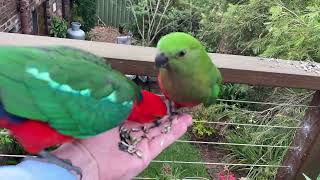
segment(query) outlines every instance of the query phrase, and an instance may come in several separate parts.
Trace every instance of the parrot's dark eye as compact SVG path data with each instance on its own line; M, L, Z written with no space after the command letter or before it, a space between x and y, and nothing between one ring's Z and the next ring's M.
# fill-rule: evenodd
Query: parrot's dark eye
M179 57L181 57L185 56L186 52L184 51L180 51L178 54Z

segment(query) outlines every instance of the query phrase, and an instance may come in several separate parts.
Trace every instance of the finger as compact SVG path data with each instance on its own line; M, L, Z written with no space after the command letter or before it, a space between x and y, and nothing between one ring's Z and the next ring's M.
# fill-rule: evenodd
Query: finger
M186 132L188 127L192 124L192 118L190 115L186 114L179 116L173 121L172 128L171 132L170 132L167 134L162 134L154 138L153 140L149 141L149 146L150 160L154 159L157 155L158 155L167 147L178 139Z

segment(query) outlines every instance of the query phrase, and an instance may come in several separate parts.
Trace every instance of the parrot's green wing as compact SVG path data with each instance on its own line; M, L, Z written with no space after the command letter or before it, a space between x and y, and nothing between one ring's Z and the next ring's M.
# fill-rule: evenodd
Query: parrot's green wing
M204 106L207 107L211 105L216 103L216 101L220 94L222 81L222 77L220 71L215 67L217 66L213 66L212 74L212 85L213 83L211 90L211 94L203 103Z
M139 89L135 84L120 73L111 69L108 65L105 64L103 59L89 53L76 49L65 47L0 47L0 99L5 108L8 112L18 116L35 120L46 122L60 133L78 138L84 138L93 136L115 127L127 118L132 108L134 99L141 97Z

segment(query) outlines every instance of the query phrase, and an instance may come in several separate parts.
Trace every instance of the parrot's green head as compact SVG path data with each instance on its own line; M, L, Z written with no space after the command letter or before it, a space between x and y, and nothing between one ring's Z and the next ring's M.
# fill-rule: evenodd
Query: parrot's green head
M155 59L155 63L157 68L162 69L169 69L175 71L191 68L204 58L201 56L207 56L205 49L199 40L188 34L181 32L173 32L162 37L157 44L157 48L159 51Z

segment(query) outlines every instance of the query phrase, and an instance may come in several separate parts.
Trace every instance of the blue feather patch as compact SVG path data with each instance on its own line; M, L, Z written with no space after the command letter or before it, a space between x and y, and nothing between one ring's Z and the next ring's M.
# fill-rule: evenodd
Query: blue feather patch
M6 112L2 104L1 103L0 101L0 119L4 117L7 117L8 119L11 123L15 123L18 124L23 122L27 120L24 118L19 117L8 113Z

